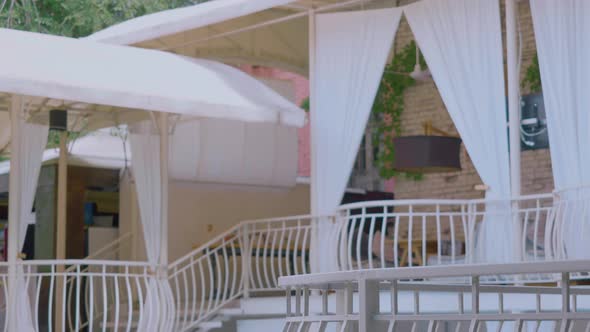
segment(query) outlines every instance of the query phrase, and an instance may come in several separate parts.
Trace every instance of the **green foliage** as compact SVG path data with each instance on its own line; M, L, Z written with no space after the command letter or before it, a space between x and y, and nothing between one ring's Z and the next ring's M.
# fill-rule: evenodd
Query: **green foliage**
M175 8L192 4L194 1L183 0L60 0L7 0L5 6L0 9L0 24L5 27L23 30L47 33L73 37L82 37L120 22L139 16L163 10Z
M301 102L300 107L302 109L307 112L309 112L310 108L310 102L309 97L307 97Z
M415 85L416 81L407 74L412 72L416 63L416 46L413 41L407 45L398 53L394 57L391 63L387 64L376 96L372 111L373 113L373 119L376 128L375 133L375 141L379 142L379 152L377 158L377 163L381 176L387 180L397 175L401 175L407 178L417 180L422 179L422 174L406 173L401 173L394 170L393 166L395 159L395 151L393 141L393 137L402 135L402 114L404 110L404 93L407 88ZM421 67L426 68L427 66L423 57L420 57Z
M541 77L540 72L539 64L537 55L535 55L532 62L526 70L524 77L521 84L523 88L528 88L531 93L537 93L542 91Z
M59 148L60 142L60 131L50 130L48 136L48 138L46 148ZM82 137L87 133L83 132L68 132L67 142L69 142L77 139L78 138Z

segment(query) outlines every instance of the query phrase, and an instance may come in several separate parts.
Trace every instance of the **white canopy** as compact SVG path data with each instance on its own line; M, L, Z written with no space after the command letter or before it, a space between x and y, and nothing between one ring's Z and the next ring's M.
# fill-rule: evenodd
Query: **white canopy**
M258 122L269 122L302 127L306 118L302 110L255 79L232 67L207 60L190 59L164 52L119 46L5 29L0 29L0 43L3 47L0 65L0 108L6 109L8 105L7 98L11 93L34 97L28 108L34 111L62 107L83 113L87 119L90 115L89 110L103 110L102 117L112 123L123 122L138 115L137 110L144 110L193 115L203 117ZM118 111L116 118L113 111Z
M252 64L280 68L307 76L309 72L308 11L312 9L319 12L337 8L359 8L359 4L366 0L325 0L312 2L303 0L215 0L187 7L164 11L132 19L108 28L91 35L86 39L108 43L132 45L144 48L163 50L192 57L207 58L234 64ZM381 0L363 4L363 8L391 6L391 1Z
M262 123L247 123L235 121L213 119L181 118L177 123L170 138L170 178L175 180L206 183L276 187L289 187L295 185L297 174L297 134L295 128L281 128L277 125ZM68 148L68 165L112 169L121 169L129 165L132 158L128 140L121 138L116 128L104 128L70 142ZM55 162L59 157L59 149L53 148L43 151L43 163ZM0 162L0 174L7 174L10 169L10 161Z
M198 5L158 12L122 22L95 33L85 39L121 45L128 45L183 32L188 29L195 29L233 19L292 2L293 0L218 0L206 2Z

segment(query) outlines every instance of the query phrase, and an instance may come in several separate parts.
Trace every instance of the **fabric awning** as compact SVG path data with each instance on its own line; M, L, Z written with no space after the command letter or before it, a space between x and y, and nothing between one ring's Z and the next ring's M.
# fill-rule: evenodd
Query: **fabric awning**
M295 105L273 91L257 80L232 67L208 60L192 59L164 52L94 42L0 28L0 42L2 46L2 60L0 64L0 109L8 109L8 98L12 93L28 96L30 114L40 118L47 117L47 113L41 111L58 107L62 107L85 115L84 119L87 124L92 111L104 111L97 120L96 127L122 123L138 117L138 110L156 111L211 118L256 122L266 122L294 126L303 126L306 114ZM139 112L145 118L146 112Z
M170 150L169 167L171 179L186 182L267 187L291 187L296 184L297 172L297 136L296 129L268 123L249 123L228 120L191 118L184 116L177 120L170 138ZM74 140L68 145L68 164L76 166L109 169L122 169L130 165L132 155L128 140L124 139L125 135L115 128L104 128ZM44 163L56 162L59 157L59 149L51 148L44 151L42 159ZM2 161L0 165L0 175L8 173L10 169L10 161Z
M252 64L280 68L308 76L308 22L306 14L309 4L292 0L214 0L187 7L163 11L129 20L102 30L85 39L122 45L132 45L144 48L164 50L192 57L207 58L234 64ZM279 23L239 33L233 31L257 25L265 22L282 19L293 14L300 15L296 19L283 21ZM327 0L323 4L336 3L340 0ZM221 38L211 38L225 33L231 34Z
M215 0L196 5L153 13L116 24L93 34L85 39L120 45L129 45L186 31L188 29L195 29L255 13L292 2L295 0Z

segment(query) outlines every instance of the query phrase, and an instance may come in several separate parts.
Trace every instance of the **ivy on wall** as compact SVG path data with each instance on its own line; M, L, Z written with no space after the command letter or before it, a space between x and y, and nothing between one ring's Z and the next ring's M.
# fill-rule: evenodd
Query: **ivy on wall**
M538 59L538 55L537 57L536 53L531 63L527 68L524 75L521 85L523 89L528 89L532 93L538 93L542 91L541 77Z
M419 180L424 176L419 173L400 173L393 168L395 160L395 151L393 141L393 137L403 135L402 115L405 109L404 96L404 92L409 88L415 85L416 81L408 75L413 71L416 61L416 43L412 41L404 47L393 58L391 62L387 64L378 90L372 110L373 114L372 120L376 129L374 133L376 142L379 142L379 152L377 155L377 163L381 177L388 179L400 175L410 179ZM422 56L421 55L420 62L423 69L428 68Z

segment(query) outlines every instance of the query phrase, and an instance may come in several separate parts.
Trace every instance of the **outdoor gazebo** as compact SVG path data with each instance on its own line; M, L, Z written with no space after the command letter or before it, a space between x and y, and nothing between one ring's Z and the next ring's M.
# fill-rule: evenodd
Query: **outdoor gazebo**
M34 331L54 324L57 330L65 329L66 320L66 283L76 283L76 301L80 302L81 266L102 266L87 273L102 273L103 283L108 277L117 285L118 271L133 279L134 289L128 284L126 294L129 305L138 300L140 311L145 311L137 325L140 330L169 330L174 309L167 281L167 201L169 131L173 124L169 114L238 121L272 123L287 127L304 125L304 112L256 80L231 67L211 61L190 59L162 52L102 44L59 37L1 29L0 42L6 46L0 70L0 107L10 113L10 151L11 166L9 192L8 274L3 279L7 300L6 325L9 331ZM64 110L70 114L68 128L98 128L120 124L131 124L132 167L134 171L147 247L148 262L103 262L64 260L65 180L64 148L61 153L58 202L57 259L50 261L19 261L19 252L24 240L24 229L29 222L36 184L49 129L49 111ZM47 281L49 285L48 315L41 319L40 290ZM76 330L82 326L81 312L77 308L71 319ZM27 294L33 284L37 294L29 301ZM127 326L131 326L132 310L138 310L129 307ZM106 321L109 309L105 308L102 314ZM51 303L53 297L57 300L55 308ZM91 321L94 309L88 313ZM106 307L108 299L102 298Z

